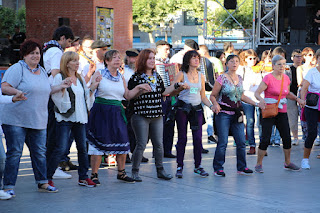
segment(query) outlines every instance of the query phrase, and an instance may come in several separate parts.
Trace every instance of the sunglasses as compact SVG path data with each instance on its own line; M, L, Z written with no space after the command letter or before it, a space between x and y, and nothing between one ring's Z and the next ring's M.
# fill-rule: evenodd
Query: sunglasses
M255 60L257 58L255 57L248 57L249 60Z
M307 54L307 56L311 57L315 56L312 54Z
M299 55L295 55L294 57L301 58L303 56Z

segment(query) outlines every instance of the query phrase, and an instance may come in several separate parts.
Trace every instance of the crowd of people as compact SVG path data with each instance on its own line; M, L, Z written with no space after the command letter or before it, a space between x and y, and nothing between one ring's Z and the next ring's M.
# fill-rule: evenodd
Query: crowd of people
M300 172L300 167L290 161L291 145L299 145L298 130L298 119L300 115L305 147L301 165L302 169L310 169L309 160L311 149L318 135L320 82L320 49L316 53L310 48L293 51L291 57L293 64L289 66L286 62L286 51L280 47L262 52L261 61L253 49L242 51L235 50L231 42L225 43L223 52L217 52L215 57L210 55L208 47L189 39L185 41L184 48L170 58L171 45L164 40L156 42L156 49L145 49L140 52L136 49L128 49L123 61L119 51L113 49L102 41L95 41L87 35L82 39L74 35L70 27L63 26L56 29L51 40L42 46L34 39L25 40L20 47L21 60L8 68L2 80L0 102L4 104L1 114L2 127L5 137L7 153L0 143L0 190L1 199L9 199L15 196L14 188L16 183L24 143L29 147L34 176L40 192L59 192L52 180L62 178L72 178L65 171L77 169L79 186L93 187L100 185L99 172L100 164L106 159L102 156L115 155L118 170L116 179L129 183L142 182L139 171L141 162L149 161L143 155L149 138L153 146L153 154L158 179L169 180L174 177L166 172L162 158L176 158L177 163L176 178L183 178L184 161L187 139L188 123L192 133L194 161L194 173L202 177L210 176L201 165L202 155L210 152L203 148L202 135L202 126L207 122L208 143L217 143L213 160L214 175L225 177L224 167L228 136L233 136L235 142L237 159L236 169L239 175L251 175L254 171L247 167L246 158L246 143L249 147L248 155L258 154L254 172L263 173L262 161L270 144L279 146L282 139L284 155L284 169ZM78 154L78 166L74 165L68 157L72 141L75 141ZM176 144L176 155L172 154L174 130L177 124L178 140ZM257 151L254 129L255 123L259 128L259 146ZM132 163L131 175L127 175L125 168L127 163ZM173 68L175 72L168 73L167 67ZM87 175L91 166L91 176Z

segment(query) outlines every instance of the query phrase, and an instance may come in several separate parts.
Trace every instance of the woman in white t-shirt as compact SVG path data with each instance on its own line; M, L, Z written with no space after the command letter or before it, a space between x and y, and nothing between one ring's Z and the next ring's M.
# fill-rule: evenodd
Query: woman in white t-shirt
M308 126L307 135L305 142L304 155L301 164L301 168L306 169L310 169L309 158L314 141L317 136L317 123L319 119L320 111L319 105L320 85L320 49L318 49L315 55L317 62L317 66L309 70L304 79L302 83L301 96L304 101L306 98L306 106L304 110L305 118Z

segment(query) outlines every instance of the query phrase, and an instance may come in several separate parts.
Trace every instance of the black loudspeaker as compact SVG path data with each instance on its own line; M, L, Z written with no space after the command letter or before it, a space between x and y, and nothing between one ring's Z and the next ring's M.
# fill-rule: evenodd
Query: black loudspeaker
M227 9L234 9L232 10L236 9L237 5L237 0L224 0L224 7Z
M61 18L57 19L59 20L59 27L64 25L65 26L70 26L70 19L68 18Z
M306 17L307 19L306 11L307 13L306 7L291 7L293 8L289 8L289 17L290 25L291 29L301 30L306 28L307 22Z

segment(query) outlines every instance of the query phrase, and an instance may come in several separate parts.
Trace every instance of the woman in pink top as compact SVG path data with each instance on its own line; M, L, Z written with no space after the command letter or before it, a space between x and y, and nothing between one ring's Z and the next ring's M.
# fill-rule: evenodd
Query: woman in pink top
M283 142L283 146L285 158L284 168L288 170L297 171L301 169L290 161L291 141L290 129L289 126L287 112L286 98L297 101L301 106L305 103L290 91L290 80L288 76L284 74L285 70L286 62L285 58L279 55L275 55L272 59L272 64L273 72L265 76L262 81L255 93L255 97L264 105L273 103L277 103L280 93L281 89L282 79L283 77L283 88L281 97L278 109L278 115L274 117L270 118L263 118L261 123L262 127L262 135L259 147L258 153L257 164L254 170L259 173L263 173L262 162L269 144L272 131L272 126L275 125L279 131ZM264 99L259 95L264 91L265 97Z

